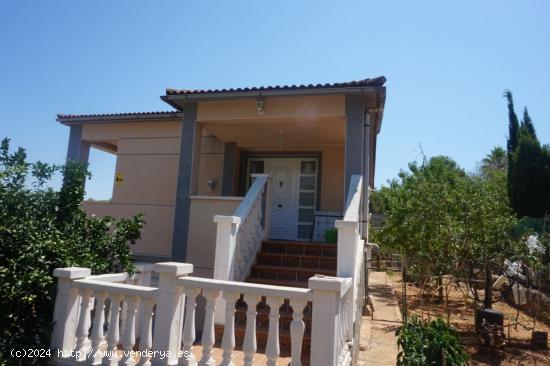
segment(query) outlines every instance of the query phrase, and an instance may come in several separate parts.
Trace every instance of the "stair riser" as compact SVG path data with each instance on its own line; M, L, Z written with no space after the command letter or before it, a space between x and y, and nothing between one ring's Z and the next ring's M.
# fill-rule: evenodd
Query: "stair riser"
M282 266L317 269L332 270L336 270L337 264L336 259L330 258L320 258L296 257L291 257L283 255L277 256L261 255L263 254L259 252L257 264L266 265Z
M337 249L335 245L327 244L289 243L263 242L262 247L262 252L271 253L289 254L302 255L311 255L322 256L335 257L337 254Z
M323 274L329 276L334 276L334 272L330 271L321 270L303 271L295 271L287 269L276 270L272 269L259 269L253 268L251 274L252 277L277 280L292 281L307 281L316 274Z

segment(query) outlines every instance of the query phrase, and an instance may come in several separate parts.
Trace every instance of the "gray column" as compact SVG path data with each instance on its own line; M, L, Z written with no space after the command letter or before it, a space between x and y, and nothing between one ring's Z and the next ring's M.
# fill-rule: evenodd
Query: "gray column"
M232 142L233 143L225 143L224 154L223 167L222 190L222 196L230 196L234 195L234 178L236 163L236 143Z
M345 180L345 190L344 203L346 199L349 187L350 177L355 174L362 174L363 168L363 157L364 113L364 104L362 95L346 95L346 103L345 107L346 111L346 124L345 147Z
M70 128L70 133L68 147L67 156L67 160L72 160L81 162L88 163L89 154L90 148L90 143L82 140L82 135L83 125L71 125Z
M190 199L192 180L194 147L196 140L196 136L197 126L196 122L197 112L197 103L190 103L185 105L184 110L184 115L182 123L182 130L180 152L180 156L176 194L173 231L172 249L171 260L183 262L186 261L188 232L189 231Z

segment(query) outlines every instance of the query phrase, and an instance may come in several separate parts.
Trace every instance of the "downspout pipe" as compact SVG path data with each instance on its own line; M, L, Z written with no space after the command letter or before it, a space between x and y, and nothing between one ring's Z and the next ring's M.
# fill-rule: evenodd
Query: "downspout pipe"
M361 237L365 240L365 244L368 243L368 226L369 204L370 186L369 188L370 178L370 152L371 148L370 144L371 126L371 120L369 111L365 108L364 112L363 135L363 165L362 169L363 185L362 204L361 223L360 227L361 233Z

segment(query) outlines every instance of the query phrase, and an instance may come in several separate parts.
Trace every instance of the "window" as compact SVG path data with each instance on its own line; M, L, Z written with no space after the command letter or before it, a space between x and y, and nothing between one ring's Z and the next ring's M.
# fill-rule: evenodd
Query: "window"
M316 203L317 175L317 167L318 161L315 159L309 159L300 161L299 191L298 204L298 239L310 240L312 234L314 219Z

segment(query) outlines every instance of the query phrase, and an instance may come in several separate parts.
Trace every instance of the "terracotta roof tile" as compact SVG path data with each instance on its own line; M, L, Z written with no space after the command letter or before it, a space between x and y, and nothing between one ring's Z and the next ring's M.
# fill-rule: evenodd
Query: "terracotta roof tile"
M378 77L346 82L320 84L282 85L255 87L219 89L197 89L193 90L185 89L166 89L166 95L180 95L203 94L233 93L263 91L288 90L315 89L332 88L362 87L383 86L386 81L385 76L380 76Z
M86 118L92 118L113 117L125 117L140 116L145 117L149 116L153 117L161 115L172 115L177 116L182 112L176 111L152 111L148 112L138 112L118 113L96 114L57 114L57 119L63 119Z

